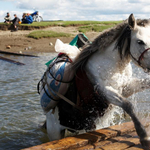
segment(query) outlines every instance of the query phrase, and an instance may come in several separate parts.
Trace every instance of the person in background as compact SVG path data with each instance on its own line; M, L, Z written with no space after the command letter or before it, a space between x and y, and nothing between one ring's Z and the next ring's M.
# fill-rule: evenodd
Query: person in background
M15 18L11 21L13 24L13 28L15 28L11 31L17 31L18 29L17 25L19 24L20 20L15 13L14 16Z
M30 24L34 21L33 20L32 16L28 13L27 14L25 17L24 21L22 23Z
M11 23L11 18L9 12L7 12L7 14L4 19L5 20L4 23L9 23L7 24Z
M24 23L26 19L26 13L23 13L21 21L23 22L21 23Z

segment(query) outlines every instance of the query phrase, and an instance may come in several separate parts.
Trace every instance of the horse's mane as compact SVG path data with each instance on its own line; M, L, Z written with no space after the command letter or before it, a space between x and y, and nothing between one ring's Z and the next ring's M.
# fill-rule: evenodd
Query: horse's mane
M104 49L108 46L118 38L115 48L117 48L120 54L121 59L124 56L128 56L129 53L130 43L131 30L128 24L127 20L125 20L125 21L121 23L114 27L104 31L90 44L85 47L81 52L79 56L78 56L73 64L73 67L75 70L79 68L79 67L83 67L86 63L90 56L94 53L99 50L103 50ZM149 24L149 20L144 19L144 20L137 19L137 24L138 26L142 26L144 27ZM123 55L122 49L124 45L126 38L128 43L124 54Z

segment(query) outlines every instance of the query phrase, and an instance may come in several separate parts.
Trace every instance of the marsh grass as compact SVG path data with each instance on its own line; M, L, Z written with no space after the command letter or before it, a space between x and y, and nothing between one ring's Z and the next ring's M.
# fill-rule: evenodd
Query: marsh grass
M77 27L78 31L84 33L92 31L97 32L102 32L104 30L112 27L119 23L123 22L121 21L43 21L41 22L34 22L31 24L19 24L19 26L24 26L23 29L27 29L26 26L29 27L31 27L31 30L38 29L42 28L41 29L52 26L62 26L64 27L73 26ZM58 37L68 37L72 36L71 34L67 33L50 31L42 30L37 30L39 31L34 31L27 35L27 37L29 37L37 39L41 38ZM0 23L0 27L5 25L9 27L10 25L11 24L6 24L2 22Z
M102 31L110 28L115 26L117 24L101 24L99 25L92 25L84 26L80 26L78 29L79 32L81 32L85 33L91 31L98 32L102 32Z
M54 21L50 22L34 22L31 24L19 24L22 26L37 26L40 27L38 26L43 27L56 26L60 25L61 23L58 22L60 21Z
M27 37L33 38L36 39L44 38L55 37L70 37L73 35L66 33L61 32L57 33L59 32L49 31L44 31L40 30L38 31L34 31L28 34Z
M44 21L42 22L34 22L31 24L19 24L22 26L42 26L46 27L51 26L61 26L65 27L70 26L80 26L87 25L102 24L108 25L111 24L117 24L122 21Z
M24 26L24 25L33 26L46 26L44 27L49 26L61 26L65 27L72 26L79 26L83 25L96 24L101 24L101 22L99 21L50 21L46 22L48 21L44 21L42 22L34 22L31 24L20 24Z

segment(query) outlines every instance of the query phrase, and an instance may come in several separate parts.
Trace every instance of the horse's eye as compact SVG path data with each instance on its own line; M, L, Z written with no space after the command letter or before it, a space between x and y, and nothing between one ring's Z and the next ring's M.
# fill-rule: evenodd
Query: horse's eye
M137 44L144 45L146 44L141 40L136 41L139 43Z

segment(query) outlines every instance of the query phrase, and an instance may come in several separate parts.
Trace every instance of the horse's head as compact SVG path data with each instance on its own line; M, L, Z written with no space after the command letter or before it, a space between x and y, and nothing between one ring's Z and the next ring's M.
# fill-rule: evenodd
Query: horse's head
M130 54L132 58L132 59L136 64L140 66L146 71L150 71L150 24L149 20L135 20L135 19L132 13L129 17L128 21L129 27L131 31L130 42Z

